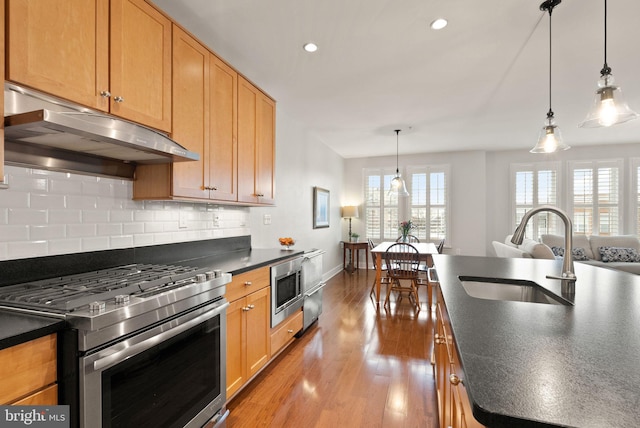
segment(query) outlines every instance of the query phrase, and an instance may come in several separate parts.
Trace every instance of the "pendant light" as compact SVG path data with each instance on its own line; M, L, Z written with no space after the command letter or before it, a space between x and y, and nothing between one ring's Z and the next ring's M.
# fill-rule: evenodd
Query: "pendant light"
M552 44L551 21L552 11L554 7L561 3L561 0L547 0L540 5L540 10L548 11L549 17L549 109L546 116L545 124L541 130L539 136L537 143L534 148L529 151L532 153L550 153L562 150L566 150L571 148L563 142L559 127L556 125L551 105L552 82L551 78L552 62Z
M617 124L623 123L637 118L638 114L631 110L624 100L620 87L614 85L614 78L607 63L607 0L604 0L604 63L598 83L593 105L586 118L579 126L584 128L601 127L608 127Z
M405 197L409 196L409 192L407 191L405 183L401 176L399 172L398 161L399 154L398 150L399 144L398 139L399 141L399 132L402 131L398 129L394 131L396 134L396 143L397 147L396 164L396 176L392 179L389 194L395 193L399 196Z

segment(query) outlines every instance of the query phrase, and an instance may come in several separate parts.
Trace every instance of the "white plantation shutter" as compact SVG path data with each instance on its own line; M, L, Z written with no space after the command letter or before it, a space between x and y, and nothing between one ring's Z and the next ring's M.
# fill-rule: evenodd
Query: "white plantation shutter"
M604 161L572 162L569 167L571 177L570 182L571 208L574 226L574 233L605 235L616 235L620 233L622 221L621 217L622 211L621 185L620 178L622 174L623 165L621 160Z
M398 200L397 195L388 195L391 181L396 174L390 170L375 168L377 169L364 169L364 214L365 226L367 238L375 240L395 240L397 236L398 214Z
M635 216L632 227L636 228L635 229L635 234L640 236L640 158L635 158L631 160L632 172L632 185L631 189L632 196L631 200L633 207L633 212Z
M548 205L557 206L559 202L559 163L553 162L551 163L517 164L511 165L512 205L513 218L512 229L519 225L526 212L540 205ZM543 212L534 216L527 224L525 236L532 239L539 239L542 234L561 234L562 230L559 226L557 216L547 212Z
M449 165L442 166L408 167L408 183L410 198L410 219L416 227L410 232L422 241L438 242L442 239L447 239L449 234L448 228L450 223L449 194L448 184L449 176Z

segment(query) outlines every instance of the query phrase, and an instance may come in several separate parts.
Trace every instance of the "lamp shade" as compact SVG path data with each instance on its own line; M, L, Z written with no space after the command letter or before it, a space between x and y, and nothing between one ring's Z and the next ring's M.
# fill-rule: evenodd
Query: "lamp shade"
M343 206L342 209L342 217L345 218L357 218L359 217L359 213L358 206Z
M543 127L542 128L539 135L538 141L534 148L529 151L532 153L551 153L571 148L564 143L559 128L555 123L553 116L548 116Z
M606 127L626 122L637 118L638 114L629 108L623 97L620 87L613 85L613 75L607 74L601 76L592 106L586 118L579 126L583 128L602 127Z

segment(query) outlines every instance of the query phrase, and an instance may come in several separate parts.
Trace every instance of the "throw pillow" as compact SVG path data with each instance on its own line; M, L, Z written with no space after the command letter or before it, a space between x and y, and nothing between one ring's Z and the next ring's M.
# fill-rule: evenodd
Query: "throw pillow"
M608 247L599 247L599 251L603 262L640 262L640 253L634 248Z
M572 253L574 262L575 261L585 261L590 259L587 256L584 248L573 248ZM552 247L551 248L555 256L560 257L564 257L564 248L560 247L554 247L556 246Z

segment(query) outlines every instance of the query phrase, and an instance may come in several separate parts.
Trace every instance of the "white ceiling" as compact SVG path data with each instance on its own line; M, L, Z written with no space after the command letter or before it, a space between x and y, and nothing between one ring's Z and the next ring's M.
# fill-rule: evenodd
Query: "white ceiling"
M530 149L534 145L548 109L549 16L539 9L540 0L185 0L153 0L156 4L243 74L275 98L284 113L308 127L319 139L345 158L396 154L395 129L400 129L399 154L468 150ZM608 143L640 143L640 120L602 129L578 129L592 102L603 59L604 0L565 0L553 10L553 77L552 107L566 143L572 146ZM608 63L630 106L640 113L640 54L637 43L640 39L640 0L615 0L608 3ZM440 16L449 19L449 25L441 31L430 30L429 23ZM311 40L320 46L315 54L304 53L302 45Z

